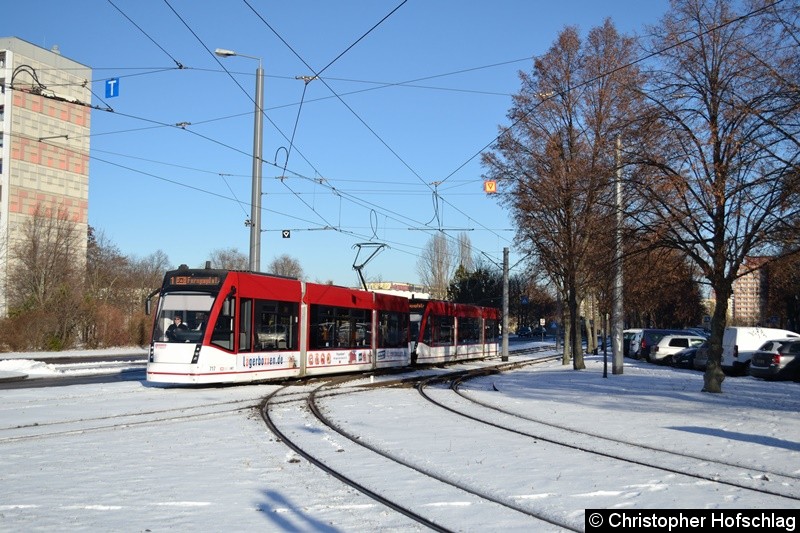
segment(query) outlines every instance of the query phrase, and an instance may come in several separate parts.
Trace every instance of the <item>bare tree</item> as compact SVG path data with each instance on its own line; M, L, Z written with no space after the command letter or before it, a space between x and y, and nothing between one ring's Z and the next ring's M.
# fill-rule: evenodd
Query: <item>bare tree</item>
M157 251L142 258L129 258L131 283L131 286L135 288L139 296L145 296L154 290L161 286L166 271L172 269L171 264L167 255L162 249ZM140 304L144 299L138 299Z
M652 107L642 126L642 142L625 148L644 168L635 184L648 209L637 214L639 224L662 244L680 251L695 264L712 289L716 302L712 318L708 369L704 378L704 391L721 393L724 376L720 367L723 334L733 281L742 274L741 268L746 257L775 251L769 236L785 233L789 222L797 218L797 202L787 201L791 192L787 185L798 164L798 146L784 125L797 124L797 107L789 104L785 95L796 92L796 86L787 86L781 78L774 76L773 54L787 47L779 32L757 31L759 19L766 11L737 15L730 0L676 0L660 25L653 29L655 50L660 51L658 68L651 72L646 88ZM797 42L790 42L793 52L797 56Z
M448 238L444 233L436 233L428 242L417 262L417 268L421 283L429 288L432 298L442 299L446 298L449 284L452 273L452 262L453 256Z
M88 229L87 250L87 258L83 304L84 310L81 326L81 337L84 344L91 348L129 344L129 332L127 326L131 318L128 312L130 299L129 280L130 270L128 260L102 231L96 231L91 225Z
M275 258L268 266L268 272L278 275L293 277L300 279L304 277L304 272L298 260L286 254L280 256Z
M28 338L29 348L46 349L60 349L69 346L77 333L77 326L80 320L85 258L79 225L69 217L68 211L62 208L52 209L39 205L29 223L24 226L20 238L11 245L8 284L8 298L10 314L19 320L11 326Z
M210 255L210 261L212 268L234 270L247 270L249 267L249 258L235 247L213 250Z
M459 266L463 267L468 272L473 272L475 268L475 261L474 254L469 235L465 232L461 232L458 236Z
M536 60L531 74L520 72L521 88L508 115L512 125L503 129L491 152L483 155L488 177L508 183L508 192L500 198L512 211L519 227L517 238L522 249L534 255L539 265L558 286L567 307L569 342L565 347L564 364L572 358L575 369L584 369L581 344L578 305L588 286L594 283L595 262L601 257L597 247L599 231L613 228L614 205L610 202L611 182L615 172L615 142L628 120L635 97L624 88L635 81L635 69L623 66L630 64L633 57L633 41L619 35L611 22L607 20L603 26L591 30L586 41L582 41L575 27L563 30L546 54Z

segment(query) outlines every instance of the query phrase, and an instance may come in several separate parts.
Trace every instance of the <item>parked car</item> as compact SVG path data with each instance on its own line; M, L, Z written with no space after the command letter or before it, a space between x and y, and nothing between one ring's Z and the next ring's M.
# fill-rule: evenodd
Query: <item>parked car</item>
M641 333L641 339L639 342L639 351L634 357L638 359L644 359L649 361L649 357L652 346L658 343L665 335L678 334L685 334L684 330L674 329L644 329Z
M694 363L697 353L702 349L707 349L707 341L702 343L703 344L688 347L681 350L671 356L671 365L676 368L693 369L695 368Z
M532 331L530 327L525 326L523 327L519 327L516 331L516 335L519 337L529 337L532 335Z
M723 370L727 373L738 375L746 375L753 353L770 340L792 338L800 339L800 334L788 330L756 327L726 327L723 337L721 365Z
M696 335L708 339L710 336L710 331L706 329L700 328L687 328L683 331L687 334Z
M692 363L692 365L695 370L706 370L708 359L709 343L707 342L698 347L697 347Z
M768 341L752 354L749 370L749 374L755 377L772 380L787 379L800 381L800 338L787 338Z
M623 357L635 357L634 354L637 354L639 350L639 345L641 338L641 333L644 329L636 328L623 330Z
M648 361L667 364L671 364L672 360L672 355L682 350L691 346L695 347L699 346L705 342L705 338L697 336L671 334L662 336L658 343L651 347L648 357Z

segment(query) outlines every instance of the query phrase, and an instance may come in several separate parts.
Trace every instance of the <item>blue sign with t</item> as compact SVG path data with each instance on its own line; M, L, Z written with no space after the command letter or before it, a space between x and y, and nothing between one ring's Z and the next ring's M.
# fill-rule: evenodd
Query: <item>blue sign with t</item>
M113 78L106 80L105 89L105 97L108 98L115 97L119 96L119 78Z

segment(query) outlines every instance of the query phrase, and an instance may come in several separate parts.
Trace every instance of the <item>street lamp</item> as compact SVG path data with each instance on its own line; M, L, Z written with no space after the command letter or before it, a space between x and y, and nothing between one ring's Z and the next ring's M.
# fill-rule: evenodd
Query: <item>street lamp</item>
M214 53L218 56L223 57L237 56L259 60L259 65L256 72L255 105L254 134L253 151L250 235L249 266L250 271L260 271L261 237L261 200L263 125L263 71L261 58L243 54L230 50L217 48Z

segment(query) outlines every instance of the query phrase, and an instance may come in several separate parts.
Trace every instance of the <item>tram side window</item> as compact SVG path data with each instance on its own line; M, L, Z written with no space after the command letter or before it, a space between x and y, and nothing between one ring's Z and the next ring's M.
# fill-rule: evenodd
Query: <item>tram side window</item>
M223 307L216 320L212 334L211 343L227 350L234 350L234 331L235 307L235 297L229 296L224 303Z
M435 318L436 317L432 315L427 318L424 329L422 333L422 342L427 345L431 346L433 341L433 333Z
M469 344L476 344L480 342L481 325L479 317L460 317L458 320L458 342L460 345Z
M251 343L251 327L252 319L253 299L241 299L240 302L239 325L239 351L247 352L250 351Z
M371 326L370 311L365 309L346 308L320 305L311 305L311 314L310 349L337 348L354 348L370 346L372 333Z
M255 349L260 351L277 350L296 350L298 346L298 304L294 302L289 302L265 300L256 300L255 331L256 338Z
M378 347L388 348L403 347L407 344L408 328L408 315L403 313L382 311L379 315L378 322Z
M454 317L450 316L434 316L433 319L434 324L433 329L433 334L432 345L437 346L446 346L454 344Z
M363 309L350 309L349 324L340 326L340 332L347 335L342 340L342 345L352 348L360 348L372 346L372 326L371 311Z
M309 347L312 349L317 349L333 347L334 339L336 310L334 307L317 305L312 305L310 311L311 317Z
M499 325L497 320L493 319L486 319L484 328L485 341L483 342L489 343L496 342L498 338L499 334Z

